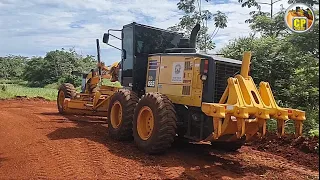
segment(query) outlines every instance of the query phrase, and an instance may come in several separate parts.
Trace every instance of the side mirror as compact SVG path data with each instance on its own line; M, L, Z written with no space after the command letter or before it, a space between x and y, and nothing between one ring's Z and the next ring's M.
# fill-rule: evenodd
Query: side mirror
M109 33L104 33L103 38L103 43L104 43L108 44L109 38Z
M122 49L122 59L125 60L126 58L126 50L124 49Z

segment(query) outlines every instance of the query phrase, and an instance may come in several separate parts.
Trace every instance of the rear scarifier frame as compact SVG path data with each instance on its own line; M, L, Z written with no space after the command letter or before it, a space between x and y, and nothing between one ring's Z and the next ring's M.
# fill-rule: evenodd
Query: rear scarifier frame
M258 133L261 138L266 134L266 121L271 118L276 119L278 128L277 134L280 137L284 135L284 129L285 121L290 119L295 121L295 136L297 137L302 135L302 122L306 119L305 112L297 109L283 108L279 107L276 102L268 82L261 82L258 91L252 78L248 75L251 55L250 51L244 53L241 69L241 73L233 78L232 77L228 79L228 84L219 102L220 103L202 103L202 111L207 115L213 117L213 124L214 130L212 134L205 139L211 141L217 140L224 135L236 134L232 139L239 139L245 136L248 141L253 136Z

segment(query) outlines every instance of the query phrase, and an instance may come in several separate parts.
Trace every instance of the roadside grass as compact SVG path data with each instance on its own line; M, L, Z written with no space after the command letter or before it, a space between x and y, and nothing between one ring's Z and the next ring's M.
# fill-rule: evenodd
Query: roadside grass
M5 99L14 98L17 96L25 96L29 98L36 97L42 97L48 100L56 100L58 90L53 88L39 88L27 87L21 84L6 84L2 83L4 84L0 84L0 99Z
M27 81L25 81L17 79L10 80L4 79L0 79L0 99L9 99L14 98L17 96L25 96L29 98L37 97L41 97L46 99L49 100L54 101L56 100L58 91L59 85L58 83L49 84L42 88L38 87L29 87ZM81 91L81 85L80 87L76 87L76 91L79 92Z
M0 85L7 84L13 84L17 85L26 86L28 82L26 81L25 81L18 79L9 79L11 80L7 79L0 79Z

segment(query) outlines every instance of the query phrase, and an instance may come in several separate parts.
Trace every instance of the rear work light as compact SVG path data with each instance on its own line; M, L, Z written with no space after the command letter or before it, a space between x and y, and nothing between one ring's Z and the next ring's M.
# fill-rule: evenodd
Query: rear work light
M200 67L201 79L201 80L205 81L207 79L207 75L209 70L209 60L207 59L201 59Z
M204 73L207 74L208 72L208 68L209 64L208 60L204 60Z
M201 59L200 68L200 69L201 74L207 74L208 73L209 65L209 60L207 59Z

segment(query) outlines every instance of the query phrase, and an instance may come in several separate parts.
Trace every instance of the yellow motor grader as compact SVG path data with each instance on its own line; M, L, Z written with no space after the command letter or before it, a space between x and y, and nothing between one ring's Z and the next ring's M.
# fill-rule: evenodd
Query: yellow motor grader
M231 151L241 147L245 141L255 136L263 137L266 132L266 121L272 118L277 120L278 130L278 135L283 137L285 122L290 119L295 122L295 136L302 136L302 123L305 119L305 112L300 110L278 107L268 82L261 82L258 89L249 74L251 56L250 52L245 52L242 61L218 56L197 53L195 48L196 38L201 25L197 24L192 31L189 39L184 38L182 34L136 23L126 25L120 30L109 30L103 37L103 42L111 46L108 42L110 36L118 38L122 43L122 47L118 48L122 53L122 58L114 77L121 86L101 85L101 70L88 79L85 90L77 94L71 84L61 84L58 95L58 108L60 113L67 113L106 116L109 134L113 138L119 140L133 139L138 148L147 153L152 154L164 152L168 149L177 137L183 138L193 142L219 144L220 148L228 147ZM111 35L110 31L121 31L121 38ZM100 64L99 51L98 47L98 64Z

